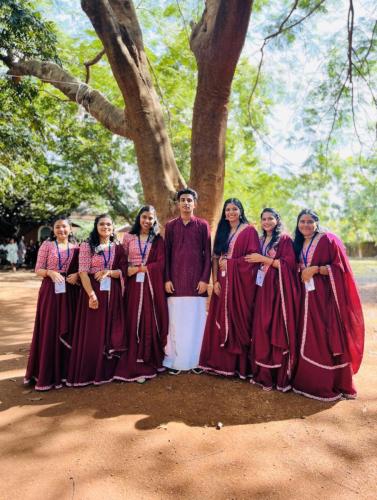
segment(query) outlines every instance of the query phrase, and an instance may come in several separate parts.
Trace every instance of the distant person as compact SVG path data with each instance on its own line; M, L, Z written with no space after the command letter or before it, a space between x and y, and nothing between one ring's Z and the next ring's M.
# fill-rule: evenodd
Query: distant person
M25 262L26 268L30 269L35 267L37 251L37 247L34 241L31 239L26 246Z
M252 366L252 377L251 382L259 385L266 391L275 388L280 391L285 392L291 389L291 382L296 362L297 334L297 324L299 311L300 291L296 259L292 239L284 233L280 215L272 208L265 208L261 214L262 236L260 240L262 251L246 256L245 260L251 263L258 263L259 267L257 279L257 287L254 316L252 330L252 340L250 354L250 359Z
M128 273L125 296L126 336L127 350L122 355L117 366L114 378L122 381L143 383L148 379L154 377L160 372L165 370L162 365L168 330L168 313L164 285L165 248L163 239L159 233L159 225L154 207L147 204L139 210L135 221L129 233L125 233L123 240L123 245L128 258Z
M164 366L170 369L169 373L176 374L183 370L197 369L204 330L206 317L207 288L210 276L211 262L211 245L210 228L206 220L193 216L197 201L197 193L188 187L177 192L177 200L180 216L168 222L165 229L166 262L165 267L165 290L168 295L169 325L169 332L164 362Z
M298 214L294 243L296 255L301 271L302 290L301 311L299 327L300 342L297 368L293 381L293 391L311 398L323 401L334 401L340 398L355 398L357 393L353 383L353 374L357 373L363 356L364 336L364 322L360 299L349 262L342 242L333 234L321 231L318 216L313 210L305 209Z
M79 280L78 273L78 246L72 237L70 221L64 216L57 218L53 224L53 233L49 239L43 242L39 250L35 273L43 279L38 298L34 330L25 379L25 383L35 383L35 389L42 391L61 388L66 379L72 335L79 289L77 285Z
M6 243L4 240L0 240L0 265L4 265L6 262L7 253L6 248Z
M255 228L248 223L242 204L237 198L231 198L225 201L216 232L212 265L214 287L210 305L200 357L199 367L207 372L228 376L238 376L244 379L251 373L248 358L250 343L254 301L257 287L256 278L259 264L246 261L245 256L260 252L260 246L258 234Z
M23 266L25 261L26 250L25 239L22 235L18 243L18 267L22 267Z
M119 357L126 350L124 328L123 288L126 266L126 260L124 248L117 241L114 234L114 227L112 219L109 214L101 214L95 218L94 225L87 241L81 244L79 255L79 273L82 285L78 303L67 382L68 386L84 386L90 384L99 385L113 380L116 363Z
M18 259L18 247L16 242L14 238L11 238L9 242L5 247L6 253L7 251L7 255L6 259L10 264L13 271L14 272L16 272Z

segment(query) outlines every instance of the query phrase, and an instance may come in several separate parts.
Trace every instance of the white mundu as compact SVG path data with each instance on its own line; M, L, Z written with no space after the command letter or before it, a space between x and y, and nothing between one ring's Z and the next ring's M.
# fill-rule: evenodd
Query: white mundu
M165 351L166 355L163 364L165 367L177 370L188 370L197 368L202 344L206 320L206 297L169 297L167 301L169 313L169 332Z

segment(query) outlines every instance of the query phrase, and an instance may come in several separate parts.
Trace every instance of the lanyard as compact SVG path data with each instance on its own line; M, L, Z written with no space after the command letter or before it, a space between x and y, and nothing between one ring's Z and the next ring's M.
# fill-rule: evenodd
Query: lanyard
M263 239L262 248L262 254L263 256L267 256L268 250L270 249L271 243L271 239L270 241L266 246L266 247L264 246L266 239L266 238Z
M317 234L316 232L311 239L311 240L307 248L305 254L303 250L302 251L302 257L306 268L307 266L308 260L308 256L310 248Z
M233 239L237 233L240 226L241 226L241 222L239 222L238 227L237 225L236 231L232 234L228 240L228 251L230 246L230 245Z
M69 242L67 242L67 257L65 261L63 262L62 263L62 258L60 252L59 246L57 240L55 240L58 256L58 267L60 272L67 263L68 262L70 254Z
M109 242L108 253L108 258L106 259L105 251L103 249L101 252L102 257L103 255L104 265L105 269L107 269L111 258L111 242Z
M142 249L140 237L140 235L138 235L138 242L140 253L142 264L143 266L144 264L144 260L146 253L149 241L150 241L150 234L149 234L144 246L144 248Z

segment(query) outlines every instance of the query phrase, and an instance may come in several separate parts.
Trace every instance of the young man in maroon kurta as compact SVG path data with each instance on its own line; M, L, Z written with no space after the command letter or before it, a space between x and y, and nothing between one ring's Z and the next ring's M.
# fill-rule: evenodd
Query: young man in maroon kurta
M208 222L193 215L197 199L197 193L190 188L179 191L177 197L180 216L168 222L165 229L166 262L165 275L165 289L169 296L168 300L169 316L169 332L164 365L171 369L171 373L176 373L177 371L195 369L198 364L206 317L206 305L207 291L211 267L211 240Z

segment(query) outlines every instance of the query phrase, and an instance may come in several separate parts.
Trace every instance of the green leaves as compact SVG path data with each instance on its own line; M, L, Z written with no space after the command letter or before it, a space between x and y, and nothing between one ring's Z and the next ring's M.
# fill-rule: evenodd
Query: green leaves
M132 164L133 154L121 138L113 138L112 134L88 117L79 115L76 104L64 102L51 95L44 92L45 84L36 85L26 78L20 87L3 83L0 92L1 97L0 106L0 201L1 205L0 222L13 221L9 226L13 232L13 226L26 223L32 220L48 220L58 213L69 213L81 207L90 206L92 211L101 210L108 210L123 217L132 218L139 201L135 193L135 186L138 182L138 177Z
M0 54L5 57L21 59L37 57L43 60L52 60L58 63L59 59L57 55L56 48L57 38L53 23L42 20L41 14L35 10L35 4L27 0L0 0Z

